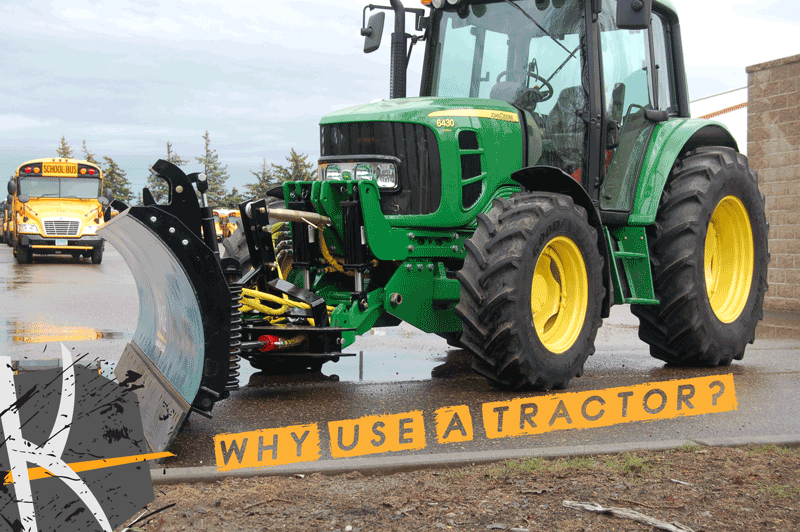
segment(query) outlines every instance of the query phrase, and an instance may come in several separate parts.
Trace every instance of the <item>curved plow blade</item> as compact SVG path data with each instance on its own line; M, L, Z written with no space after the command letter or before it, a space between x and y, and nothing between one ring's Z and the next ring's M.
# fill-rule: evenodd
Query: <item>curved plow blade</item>
M186 227L176 216L155 205L141 207L131 207L105 224L97 233L112 244L124 258L134 276L139 297L138 324L132 341L127 345L115 370L117 380L134 390L139 400L145 434L152 452L160 452L169 448L178 430L192 409L207 416L215 401L226 398L229 390L231 295L212 250L207 247L195 232Z

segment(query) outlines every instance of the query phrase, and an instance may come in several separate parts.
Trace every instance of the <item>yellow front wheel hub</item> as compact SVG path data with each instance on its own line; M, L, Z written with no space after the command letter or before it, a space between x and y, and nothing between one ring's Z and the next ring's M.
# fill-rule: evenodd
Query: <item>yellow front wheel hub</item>
M706 288L711 308L719 320L725 323L731 323L739 317L745 306L749 296L753 278L754 260L754 247L752 230L747 210L741 200L734 196L727 196L719 202L712 215L705 241L704 268Z
M559 236L549 241L538 257L534 272L531 289L531 305L534 328L542 344L550 351L556 354L564 353L574 344L582 330L587 311L589 290L585 262L577 245L569 237Z

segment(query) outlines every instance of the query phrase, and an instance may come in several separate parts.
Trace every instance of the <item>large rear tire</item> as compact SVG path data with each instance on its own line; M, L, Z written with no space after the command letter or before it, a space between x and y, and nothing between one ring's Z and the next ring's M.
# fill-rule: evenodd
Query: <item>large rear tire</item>
M757 323L763 316L763 301L767 286L767 265L769 258L767 239L769 229L765 216L765 201L757 186L757 176L749 167L746 157L732 149L721 147L701 147L687 154L676 162L663 192L655 224L651 230L651 256L656 297L661 302L656 306L632 305L632 311L640 320L639 337L650 345L651 356L673 365L692 366L725 366L743 358L746 345L754 341Z
M490 213L478 215L478 227L473 237L466 242L467 256L458 277L461 283L461 295L455 311L465 326L460 342L473 356L473 368L498 387L516 390L530 388L542 390L566 387L570 379L582 374L585 361L594 351L594 342L601 323L601 306L605 291L602 279L603 260L598 250L597 233L588 223L586 211L566 195L543 193L525 193L495 200Z

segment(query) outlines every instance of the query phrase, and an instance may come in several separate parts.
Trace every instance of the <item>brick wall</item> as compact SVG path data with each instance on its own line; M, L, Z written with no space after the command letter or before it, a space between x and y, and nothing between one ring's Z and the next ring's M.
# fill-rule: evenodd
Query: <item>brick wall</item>
M770 224L769 243L771 259L768 276L769 288L765 301L765 309L800 311L800 55L747 67L749 96L748 109L748 155L750 166L758 172L760 188L766 198L766 217Z

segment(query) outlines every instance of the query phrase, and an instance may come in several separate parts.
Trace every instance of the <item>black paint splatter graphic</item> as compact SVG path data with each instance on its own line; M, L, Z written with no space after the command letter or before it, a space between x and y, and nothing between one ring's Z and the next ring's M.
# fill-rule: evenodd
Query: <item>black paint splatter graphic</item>
M144 436L136 395L124 387L86 368L75 366L75 401L72 424L66 427L69 432L63 456L59 457L66 464L93 460L144 455L149 452ZM153 501L154 497L148 462L141 462L77 473L100 504L112 528L118 527ZM0 411L18 410L23 439L42 446L51 436L60 402L62 370L46 370L15 376L16 405L0 405ZM31 481L37 528L42 532L101 531L102 527L89 509L61 479L52 477ZM14 485L1 483L10 468L7 440L0 424L0 531L20 531L26 529L20 518Z

